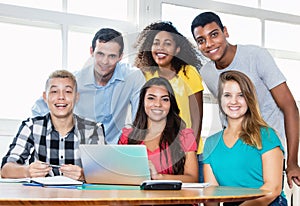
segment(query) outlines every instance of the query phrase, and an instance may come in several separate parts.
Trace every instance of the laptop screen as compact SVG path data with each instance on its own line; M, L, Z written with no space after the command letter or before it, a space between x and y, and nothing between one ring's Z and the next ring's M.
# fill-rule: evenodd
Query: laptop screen
M139 185L146 180L150 180L150 172L148 162L147 151L145 145L89 145L79 145L82 164L86 182L88 183L109 184L118 184L135 185Z

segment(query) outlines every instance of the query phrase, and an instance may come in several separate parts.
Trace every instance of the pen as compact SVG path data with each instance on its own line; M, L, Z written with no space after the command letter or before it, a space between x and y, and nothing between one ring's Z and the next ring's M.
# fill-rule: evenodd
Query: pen
M61 166L60 165L56 165L48 163L42 162L42 164L45 164L49 166L49 167L56 168L60 168Z
M59 165L49 164L48 163L49 167L56 168L60 168L62 166Z

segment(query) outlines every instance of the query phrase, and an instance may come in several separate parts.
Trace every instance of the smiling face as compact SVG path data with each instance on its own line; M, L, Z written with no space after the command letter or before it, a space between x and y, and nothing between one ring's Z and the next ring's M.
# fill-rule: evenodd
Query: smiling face
M151 49L152 56L154 60L158 65L160 67L171 67L171 61L173 58L173 56L177 55L180 50L180 49L176 44L172 36L169 32L163 31L159 31L161 32L157 33L153 41L153 43Z
M236 81L231 80L226 82L223 85L223 91L221 97L221 107L224 112L227 116L228 120L233 119L243 119L248 109L248 107L244 96L239 85Z
M147 89L144 99L144 103L145 111L148 117L148 123L150 124L156 122L156 123L160 122L164 122L165 123L171 106L169 94L167 90L164 86L160 86L154 85Z
M98 83L102 81L103 80L105 84L113 75L116 66L119 61L121 60L122 56L120 53L121 46L116 42L112 41L106 42L99 42L99 40L97 40L96 45L94 51L93 51L91 46L91 54L94 59L95 72L96 80L98 80Z
M227 38L229 37L226 26L223 30L222 32L221 28L214 22L207 24L203 27L199 26L195 28L193 32L199 51L205 56L211 60L216 62L221 61L225 54L228 47L228 43L226 39Z
M48 80L46 91L43 94L44 101L46 102L49 108L50 112L53 117L62 118L66 118L72 115L73 113L73 109L77 101L78 97L74 83L71 79L67 78L53 78Z

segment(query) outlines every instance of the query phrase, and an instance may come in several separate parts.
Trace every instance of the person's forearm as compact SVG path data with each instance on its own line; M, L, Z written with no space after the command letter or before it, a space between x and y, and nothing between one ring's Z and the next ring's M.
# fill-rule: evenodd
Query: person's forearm
M272 201L271 202L268 198L262 197L257 199L251 200L246 201L239 205L242 206L265 206L269 205Z
M277 196L275 198L273 194L271 194L255 199L246 201L239 205L242 206L266 206L270 204L271 202L275 200Z
M194 131L194 134L196 138L197 145L199 145L199 143L201 136L202 125L203 113L203 107L202 92L200 92L193 95L192 94L189 98L190 114L191 118L192 126L191 126Z
M202 122L202 121L198 119L198 120L195 121L195 119L194 121L192 117L192 123L193 121L192 125L192 129L193 129L197 144L198 146L200 141L201 136Z
M275 185L272 184L274 183L272 180L272 183L266 183L259 188L262 190L270 191L270 193L262 197L255 199L246 201L239 206L264 206L268 205L274 201L281 193L282 188L281 184ZM281 182L282 182L282 180L278 181Z
M298 157L299 137L299 112L296 107L293 111L290 111L291 115L285 115L285 126L287 141L287 147L288 155L287 162L287 166L292 165L298 165Z
M5 164L1 170L1 177L4 178L25 178L30 177L28 170L28 166L24 165L20 165L16 163L13 163L9 162Z

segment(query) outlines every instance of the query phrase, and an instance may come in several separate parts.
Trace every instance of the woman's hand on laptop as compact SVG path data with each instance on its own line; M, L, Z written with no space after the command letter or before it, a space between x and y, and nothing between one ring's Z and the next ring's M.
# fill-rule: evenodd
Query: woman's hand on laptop
M62 175L76 180L82 180L83 182L84 178L83 169L80 167L76 165L69 164L65 164L60 167L60 172L61 170Z

